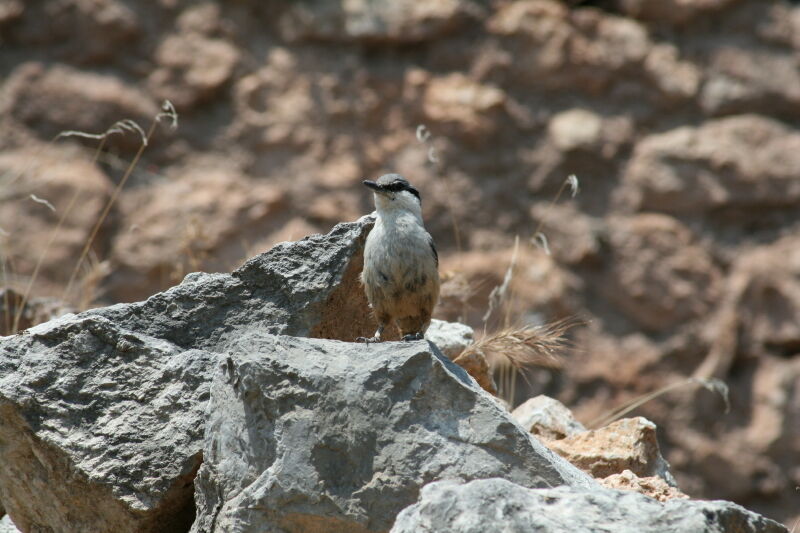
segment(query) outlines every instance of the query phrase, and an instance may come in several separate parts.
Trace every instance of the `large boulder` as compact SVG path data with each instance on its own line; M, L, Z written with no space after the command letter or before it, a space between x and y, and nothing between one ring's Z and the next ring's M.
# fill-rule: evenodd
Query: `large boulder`
M203 464L196 480L198 515L192 532L253 531L387 531L399 511L416 500L423 485L434 480L503 477L530 488L567 484L582 487L597 487L590 478L548 450L521 427L461 369L427 342L366 345L250 332L231 343L212 384Z
M284 243L251 260L231 274L192 274L176 287L138 303L118 305L65 316L34 327L19 335L0 339L0 495L6 510L23 530L96 531L165 531L187 529L193 516L192 479L200 463L205 416L203 410L219 352L243 334L254 331L350 340L375 330L364 295L358 284L364 240L373 220L367 217L355 223L341 224L326 235L316 235L295 243Z
M612 531L620 533L786 533L786 529L781 525L729 502L672 500L662 503L640 494L606 489L593 490L575 487L562 487L547 489L528 489L501 478L468 482L444 481L430 484L421 491L420 501L400 512L391 533L415 533L421 531L434 531L438 533L480 533L486 531L502 531L512 533L534 531L568 531L572 533L587 533L601 531Z

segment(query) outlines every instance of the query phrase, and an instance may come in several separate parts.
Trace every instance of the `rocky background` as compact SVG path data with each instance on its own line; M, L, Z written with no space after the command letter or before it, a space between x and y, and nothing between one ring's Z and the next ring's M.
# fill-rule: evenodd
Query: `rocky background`
M790 525L800 516L800 236L800 8L787 1L731 0L482 1L390 2L213 2L94 0L0 1L0 240L4 286L31 297L16 329L64 311L144 299L196 270L228 271L278 242L300 238L371 211L371 200L359 180L392 170L406 175L423 193L426 222L439 247L445 284L438 317L463 320L481 331L501 326L496 316L484 321L490 291L501 283L520 239L506 305L515 324L578 316L586 324L572 331L575 348L561 373L535 372L515 390L514 405L541 391L564 401L586 427L626 402L692 376L721 378L730 388L730 411L718 394L686 385L643 405L633 412L657 422L660 445L682 490L694 497L729 499ZM180 117L175 130L163 116L145 146L132 128L101 141L77 136L53 138L68 129L99 134L121 119L133 119L147 135L164 99L171 101ZM568 189L550 206L569 174L577 175L581 190L573 199ZM3 308L13 308L20 298L6 290ZM533 238L539 231L546 236L550 255ZM8 312L3 315L4 334L15 328Z

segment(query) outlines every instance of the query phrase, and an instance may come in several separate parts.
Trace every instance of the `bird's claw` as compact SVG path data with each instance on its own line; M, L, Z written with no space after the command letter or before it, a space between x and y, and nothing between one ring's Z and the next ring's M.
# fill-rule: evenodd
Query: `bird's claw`
M356 342L361 343L369 344L370 343L376 343L381 341L380 337L376 336L372 336L374 337L357 337Z
M417 332L419 333L413 333L403 336L402 340L405 341L412 341L421 340L424 338L422 333Z

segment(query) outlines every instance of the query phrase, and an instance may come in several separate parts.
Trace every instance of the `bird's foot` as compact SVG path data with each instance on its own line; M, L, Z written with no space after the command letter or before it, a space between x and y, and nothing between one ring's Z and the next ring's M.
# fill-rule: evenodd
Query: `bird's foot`
M365 344L381 342L381 340L380 336L374 336L369 338L365 337L357 337L356 342L361 343L365 343Z
M405 341L411 341L422 340L424 337L422 333L418 332L417 333L413 333L403 336L402 340Z

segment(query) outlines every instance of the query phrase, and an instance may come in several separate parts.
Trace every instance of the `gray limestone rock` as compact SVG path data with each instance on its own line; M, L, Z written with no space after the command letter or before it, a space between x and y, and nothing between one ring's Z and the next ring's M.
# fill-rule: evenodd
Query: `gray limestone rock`
M416 500L421 487L432 480L504 477L531 488L565 484L596 488L594 481L536 441L468 377L466 373L427 342L362 345L335 341L250 333L231 344L212 385L203 464L196 480L198 516L192 532L329 531L387 531L399 511Z
M283 243L252 259L231 274L191 274L179 285L141 302L69 314L10 337L0 337L0 473L0 500L22 530L87 532L188 530L194 512L192 480L200 463L208 388L219 354L248 331L346 339L373 333L375 327L357 277L361 269L363 242L374 220L365 216L357 222L337 225L328 235L315 235L295 243Z
M117 324L95 313L65 317L31 328L27 334L4 339L0 345L0 468L0 498L16 524L24 531L68 531L72 532L123 531L168 531L187 527L192 522L191 482L200 463L205 404L208 398L209 376L217 355L197 349L185 350L162 340L121 328Z
M526 429L535 435L552 440L572 436L586 431L585 427L575 419L571 411L559 401L544 395L539 395L528 400L514 409L510 415Z
M469 346L474 343L474 330L467 325L456 322L449 322L433 319L425 335L426 339L434 343L440 351L451 359L455 359Z
M373 216L366 216L353 223L338 224L327 235L313 235L299 241L280 243L268 251L251 259L231 274L188 274L181 284L138 303L117 305L87 312L104 316L125 328L167 341L181 347L218 349L245 330L255 329L271 333L348 340L373 333L376 325L369 311L366 297L358 279L363 263L363 243L374 222Z
M751 512L733 503L721 501L671 500L664 503L637 493L607 489L587 489L576 486L541 489L529 489L503 479L485 479L466 483L452 480L432 483L422 489L419 502L403 510L398 517L390 533L481 533L495 531L527 533L533 531L582 533L608 532L625 533L787 533L782 525Z

